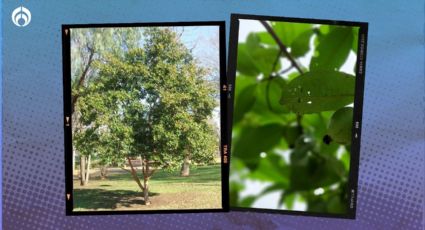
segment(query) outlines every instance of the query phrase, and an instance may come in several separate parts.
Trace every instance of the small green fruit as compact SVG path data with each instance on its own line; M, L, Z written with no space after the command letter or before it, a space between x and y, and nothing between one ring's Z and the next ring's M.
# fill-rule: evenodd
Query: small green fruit
M295 147L296 140L297 140L302 133L302 131L300 127L296 126L289 126L288 128L287 126L284 132L284 137L288 145L291 149Z
M323 139L324 143L328 144L332 141L339 144L347 145L351 145L352 133L353 111L353 107L345 107L338 110L332 115L327 132Z

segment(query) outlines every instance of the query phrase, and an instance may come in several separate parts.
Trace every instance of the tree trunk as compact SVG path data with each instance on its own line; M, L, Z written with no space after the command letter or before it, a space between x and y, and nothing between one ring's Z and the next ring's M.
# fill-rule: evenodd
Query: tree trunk
M182 162L181 172L181 176L184 176L185 177L190 175L190 157L188 156L186 156L183 163Z
M90 169L91 159L91 155L90 155L86 158L88 158L87 161L86 177L86 184L88 184L90 175Z
M151 203L149 197L149 178L145 176L144 179L144 188L143 193L144 197L145 205L150 205Z
M82 155L80 157L80 184L81 186L85 186L86 184L86 176L85 178L86 172L86 157Z
M74 177L75 165L75 149L73 149L72 154L72 174Z
M149 180L151 176L155 170L151 171L149 165L149 161L145 159L142 158L142 164L143 182L143 186L132 163L130 157L126 157L129 165L131 169L130 172L133 178L136 182L143 193L143 197L144 199L145 205L150 205L151 203L150 199L149 198Z
M102 180L106 179L107 178L108 166L104 165L103 164L100 168L100 176Z
M80 159L80 185L83 186L87 185L89 180L90 170L91 156L82 156L81 154Z
M144 176L144 191L143 189L145 205L150 205L151 203L149 197L149 185L150 173L149 160L145 158L144 160L142 157L142 164L144 164L144 168L143 172Z

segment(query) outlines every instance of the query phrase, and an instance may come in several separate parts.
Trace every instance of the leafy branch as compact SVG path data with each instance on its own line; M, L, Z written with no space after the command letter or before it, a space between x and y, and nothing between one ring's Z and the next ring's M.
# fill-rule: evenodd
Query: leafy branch
M283 43L277 35L276 33L270 25L265 21L261 20L260 22L265 28L272 37L275 40L279 47L281 51L279 54L280 57L280 53L283 52L287 58L288 58L291 63L291 66L295 67L300 74L302 74L304 73L301 68L297 62L288 51L288 50L285 44L283 44ZM301 120L302 116L299 114L297 114L297 124L298 128L302 131ZM268 104L270 104L269 100L267 98ZM267 91L267 96L268 94L268 89Z
M278 45L280 49L285 55L289 60L293 66L297 69L300 74L303 74L303 72L301 68L297 62L288 51L287 48L279 38L271 26L265 21L260 21L261 23L271 35Z
M79 78L78 83L76 86L77 91L78 93L74 95L73 94L71 105L71 113L73 114L75 110L75 106L77 101L80 96L80 92L78 92L78 89L84 85L86 79L91 66L94 59L94 55L95 53L94 49L87 45L87 50L89 50L89 55L87 63L81 74L81 75Z

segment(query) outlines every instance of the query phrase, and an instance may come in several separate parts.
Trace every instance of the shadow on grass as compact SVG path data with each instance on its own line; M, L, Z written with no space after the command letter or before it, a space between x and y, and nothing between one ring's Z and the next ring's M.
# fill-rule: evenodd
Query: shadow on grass
M209 183L214 182L221 181L221 167L218 163L217 165L202 166L196 167L191 167L190 171L190 175L185 177L180 176L180 171L171 172L164 170L159 171L152 176L152 179L156 181L166 182L195 183Z
M89 209L93 210L102 209L116 209L118 204L122 207L130 207L133 205L145 205L142 192L138 192L126 190L115 190L93 189L74 189L74 209ZM154 196L159 195L159 193L149 193L150 197Z
M174 183L172 182L181 183L210 183L214 182L221 181L221 164L217 164L213 165L195 167L191 167L190 174L189 176L185 177L180 176L180 171L175 171L159 170L152 175L151 181L165 183ZM108 180L112 181L133 180L130 173L119 174L111 175ZM142 178L140 174L138 175Z

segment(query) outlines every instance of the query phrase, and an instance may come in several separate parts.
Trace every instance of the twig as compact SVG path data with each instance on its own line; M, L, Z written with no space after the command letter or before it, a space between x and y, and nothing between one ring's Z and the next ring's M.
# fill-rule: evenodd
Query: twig
M284 74L290 71L294 66L292 64L287 68L285 69L278 73L280 74Z
M282 50L280 50L273 64L271 72L269 75L266 87L266 100L268 108L270 111L275 112L272 107L271 105L269 92L271 81L275 76L273 75L272 77L272 74L274 71L276 67L280 57L282 53Z
M282 42L277 35L271 26L265 21L263 21L261 20L260 22L266 29L270 34L276 42L280 48L283 53L284 51L284 53L290 61L293 66L302 74L303 72L299 65L298 64L295 60L289 53L287 50L287 48Z
M283 51L281 49L277 55L272 67L271 72L272 73L273 73L276 67L280 57ZM270 73L269 78L270 78L272 77Z
M279 38L271 26L265 21L261 20L260 22L266 29L270 34L276 42L280 48L282 52L284 52L286 56L289 60L290 61L292 66L293 66L297 69L300 74L304 74L302 70L296 61L289 53L286 46L283 43ZM301 132L303 131L302 129L301 122L302 116L299 114L297 114L297 125Z

